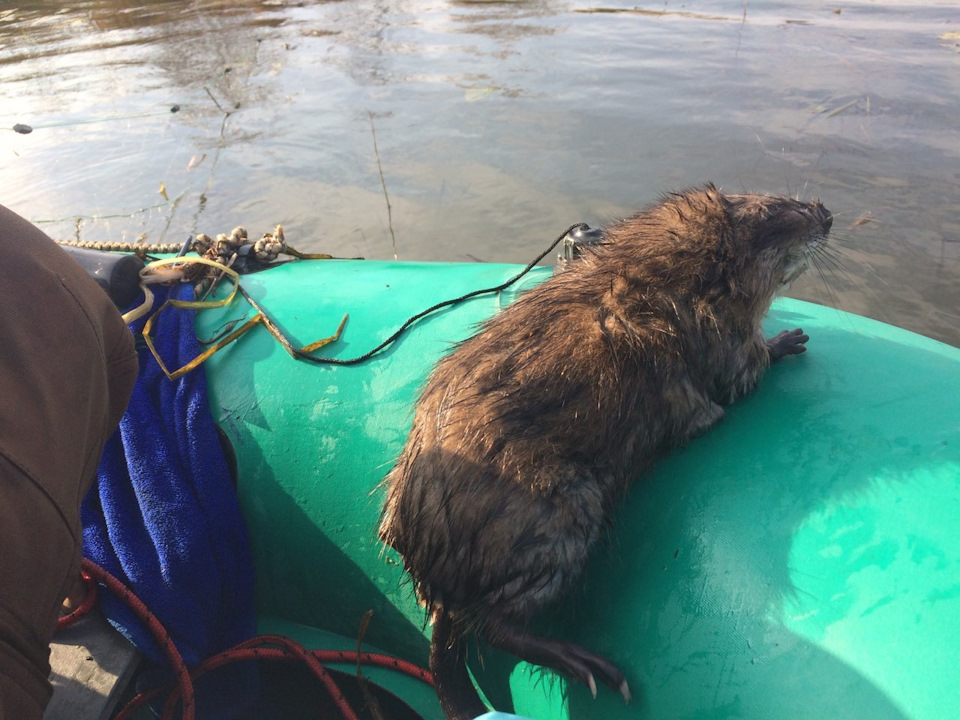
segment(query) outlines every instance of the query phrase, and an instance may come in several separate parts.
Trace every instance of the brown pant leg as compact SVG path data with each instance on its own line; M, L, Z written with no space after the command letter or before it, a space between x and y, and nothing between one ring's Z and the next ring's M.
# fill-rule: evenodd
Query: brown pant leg
M39 486L6 459L0 456L0 505L3 509L3 526L0 532L3 544L0 556L0 576L2 583L0 594L0 703L9 718L39 718L50 697L48 647L57 618L57 597L63 597L79 565L79 545L72 528L68 527L59 511Z
M35 227L0 206L0 486L0 719L39 720L50 696L48 650L60 604L78 571L81 542L79 505L94 476L104 443L118 422L137 376L132 337L104 292L65 253Z

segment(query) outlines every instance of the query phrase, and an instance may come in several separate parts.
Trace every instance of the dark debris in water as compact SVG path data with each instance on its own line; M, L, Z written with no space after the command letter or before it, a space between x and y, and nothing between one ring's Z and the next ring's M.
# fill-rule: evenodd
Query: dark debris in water
M16 132L20 134L30 134L33 130L32 126L20 123L16 123L12 129Z
M592 7L594 8L575 9L574 12L585 14L615 14L638 15L661 17L676 17L688 19L724 21L735 21L741 19L737 17L713 15L688 11L678 10L648 9L639 7L629 8L605 7Z

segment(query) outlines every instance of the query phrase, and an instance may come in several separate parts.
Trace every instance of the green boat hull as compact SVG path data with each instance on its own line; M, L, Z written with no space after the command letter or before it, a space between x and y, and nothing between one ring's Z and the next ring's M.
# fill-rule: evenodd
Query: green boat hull
M483 692L496 708L544 720L587 718L797 719L801 718L953 720L960 705L955 659L960 640L960 417L960 350L890 326L809 303L783 299L770 312L768 331L801 327L810 334L809 352L773 366L755 394L731 407L721 425L669 457L634 485L607 542L598 549L578 592L543 621L544 628L606 655L625 671L635 696L631 705L603 687L595 700L586 688L486 649L470 665ZM433 363L486 318L551 272L539 267L505 292L476 297L421 319L377 357L355 366L314 365L293 360L262 327L248 334L207 362L212 413L238 456L238 490L253 542L259 611L264 629L286 631L307 644L354 648L364 612L374 611L364 640L381 650L425 666L430 632L397 557L376 540L382 480L406 440L415 399ZM439 301L503 282L521 269L512 265L316 261L291 263L242 278L244 287L299 346L332 334L345 312L350 316L341 338L316 354L344 358L359 356L393 333L407 318ZM369 677L401 697L426 720L443 717L431 688L386 670L370 670ZM198 334L207 336L244 313L239 304L198 313Z

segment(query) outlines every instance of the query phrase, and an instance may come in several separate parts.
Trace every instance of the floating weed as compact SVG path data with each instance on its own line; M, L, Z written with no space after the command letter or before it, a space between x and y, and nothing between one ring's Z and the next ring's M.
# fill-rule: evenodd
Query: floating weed
M619 14L661 17L677 17L687 19L705 20L731 22L740 20L740 18L725 16L712 15L688 11L661 10L641 8L621 8L600 7L592 8L575 9L574 12L584 14Z

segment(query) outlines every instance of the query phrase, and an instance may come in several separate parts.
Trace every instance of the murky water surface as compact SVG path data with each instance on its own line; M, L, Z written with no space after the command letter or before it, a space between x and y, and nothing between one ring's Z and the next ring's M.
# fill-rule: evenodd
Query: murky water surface
M258 235L281 221L296 248L372 258L526 262L573 222L603 223L653 201L663 191L711 180L723 188L817 196L836 214L835 240L842 269L826 267L795 284L790 294L882 319L960 346L960 11L955 3L715 0L642 4L612 0L290 2L282 0L39 1L0 5L0 201L61 239L179 241L196 232L221 233L240 223ZM374 147L374 131L392 216L388 212ZM10 130L17 122L34 128L29 135Z

